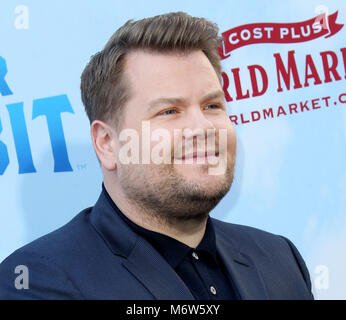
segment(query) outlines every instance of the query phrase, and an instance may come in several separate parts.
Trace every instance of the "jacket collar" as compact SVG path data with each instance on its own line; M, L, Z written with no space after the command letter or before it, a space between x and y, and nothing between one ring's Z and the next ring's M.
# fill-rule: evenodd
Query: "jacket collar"
M115 212L103 190L98 200L90 213L90 221L98 233L103 239L111 251L115 254L125 258L122 265L142 283L157 300L173 300L177 299L186 300L193 300L194 298L186 285L167 262L151 245L151 244L142 237L136 234Z
M237 240L231 232L226 233L218 228L218 224L222 222L211 219L218 223L214 223L215 229L217 249L224 264L225 268L242 300L264 300L269 299L265 285L260 273L251 257L241 250Z
M119 215L115 214L114 209L108 200L104 191L102 191L97 202L90 213L90 221L98 233L104 240L111 251L115 254L125 258L122 264L132 274L151 292L156 299L163 300L173 300L177 299L186 300L190 300L194 298L190 291L174 270L160 254L153 248L151 244L142 237L137 234L123 221ZM215 226L216 246L222 260L228 273L240 295L241 299L266 299L267 295L263 281L256 267L251 258L239 250L236 239L230 234L225 233L213 224Z

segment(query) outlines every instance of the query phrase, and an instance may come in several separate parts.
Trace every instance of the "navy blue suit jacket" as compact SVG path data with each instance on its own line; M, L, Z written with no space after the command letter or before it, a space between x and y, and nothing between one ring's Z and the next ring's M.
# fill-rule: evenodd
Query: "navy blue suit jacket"
M0 264L0 299L157 299L194 299L188 288L162 256L143 238L132 231L114 211L102 192L95 206L84 210L63 227L30 243L14 252ZM212 218L216 236L217 249L242 299L312 299L310 277L304 262L294 245L288 239L253 228L223 222ZM26 265L29 272L29 289L16 289L15 280L18 275L14 271L17 265Z

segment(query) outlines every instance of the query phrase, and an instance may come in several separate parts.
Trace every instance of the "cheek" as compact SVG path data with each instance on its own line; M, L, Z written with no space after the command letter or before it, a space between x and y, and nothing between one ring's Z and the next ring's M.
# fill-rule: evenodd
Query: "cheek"
M169 128L157 127L152 126L150 134L150 146L148 146L148 150L150 150L150 157L151 161L155 164L170 163L172 162L172 158L174 155L175 150L175 146L174 141L175 143L173 131L172 132Z
M217 131L221 134L222 131L222 139L220 134L219 137L220 149L222 149L221 143L227 142L223 145L227 147L227 153L233 154L236 150L236 142L237 144L236 137L236 133L234 128L228 117L227 116L227 120L223 119L218 123L214 123L215 126ZM227 139L225 142L225 135L227 136L226 139ZM226 129L226 134L225 132Z
M236 149L237 141L236 137L236 133L234 128L231 124L231 127L228 132L228 143L230 150L231 148L232 153L235 153Z

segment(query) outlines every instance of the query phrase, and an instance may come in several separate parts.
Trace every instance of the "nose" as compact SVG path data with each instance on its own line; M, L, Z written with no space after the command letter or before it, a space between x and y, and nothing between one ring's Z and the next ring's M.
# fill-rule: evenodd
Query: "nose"
M195 137L196 136L202 135L204 137L206 134L208 129L213 129L215 130L216 128L212 122L207 118L199 106L198 107L190 108L186 118L186 123L184 127L183 134L186 140L187 139L191 139Z

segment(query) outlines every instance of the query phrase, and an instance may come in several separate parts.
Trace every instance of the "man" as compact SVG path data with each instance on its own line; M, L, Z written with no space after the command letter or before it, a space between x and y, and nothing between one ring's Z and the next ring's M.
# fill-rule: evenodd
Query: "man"
M194 18L180 11L137 21L130 20L113 35L102 51L93 56L83 73L81 85L82 97L91 125L91 137L104 177L101 194L95 206L84 210L63 227L21 248L4 260L0 267L0 298L7 299L287 299L312 299L310 278L304 262L294 245L285 238L252 228L223 222L210 217L209 213L228 192L232 184L236 150L236 135L226 111L226 106L221 84L221 67L216 48L220 45L217 26L202 18ZM15 270L17 266L24 266L29 274L27 288L18 289Z

